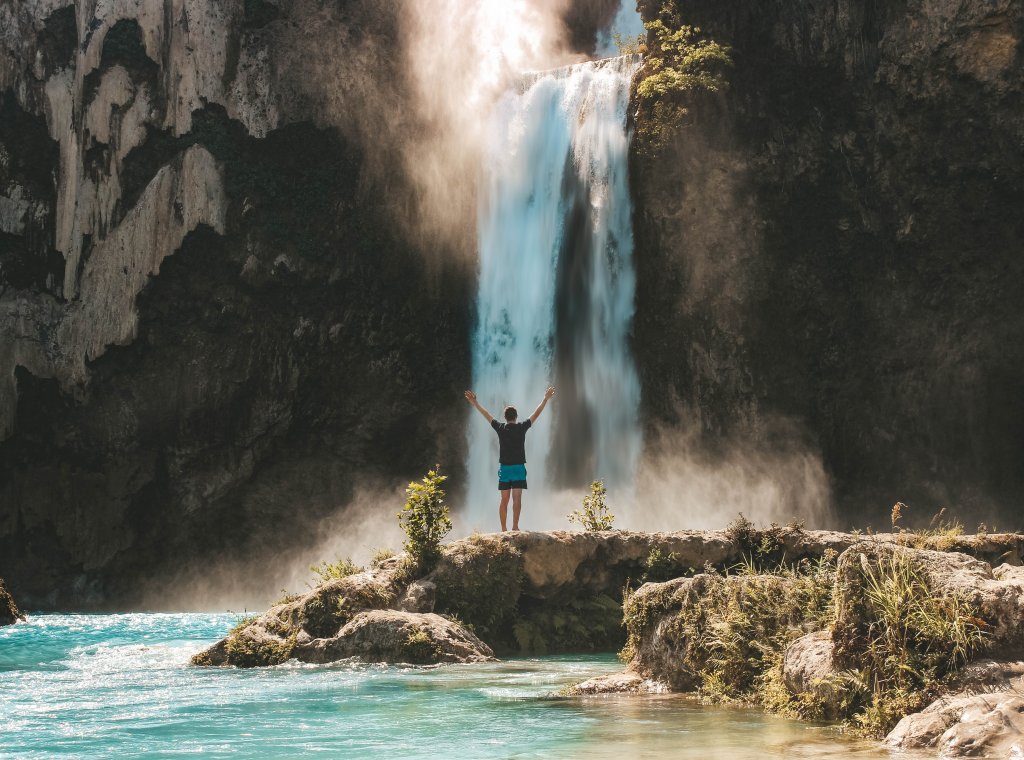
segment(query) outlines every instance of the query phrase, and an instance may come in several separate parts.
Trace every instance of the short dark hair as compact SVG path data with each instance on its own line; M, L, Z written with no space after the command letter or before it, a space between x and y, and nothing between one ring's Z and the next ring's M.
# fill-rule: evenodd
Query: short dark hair
M516 408L513 406L509 405L504 408L504 416L506 421L510 422L517 419L518 414Z

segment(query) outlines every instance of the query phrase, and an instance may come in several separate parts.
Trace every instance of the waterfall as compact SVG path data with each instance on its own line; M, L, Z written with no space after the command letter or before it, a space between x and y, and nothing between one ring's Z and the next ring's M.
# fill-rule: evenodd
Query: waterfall
M602 477L611 491L630 488L641 441L638 423L639 383L628 345L634 296L626 120L630 79L640 63L637 56L623 56L524 76L515 91L509 92L498 103L489 129L478 221L480 267L476 325L472 345L473 386L482 404L499 419L506 403L516 405L521 422L532 413L549 383L557 386L557 395L527 438L529 482L523 526L535 529L565 525L564 512L553 514L544 504L559 489L581 490L593 479ZM469 425L469 485L465 515L471 529L496 530L498 439L475 411Z

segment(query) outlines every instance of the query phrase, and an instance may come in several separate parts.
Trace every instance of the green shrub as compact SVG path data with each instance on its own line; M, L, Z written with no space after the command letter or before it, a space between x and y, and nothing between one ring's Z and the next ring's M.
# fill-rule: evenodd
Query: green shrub
M705 37L700 28L683 25L678 14L664 9L657 20L644 24L648 34L646 46L648 50L636 84L636 94L638 106L638 134L642 139L642 143L650 146L657 152L682 125L689 112L687 106L688 101L694 94L718 92L727 86L725 71L732 66L731 49Z
M666 555L659 548L653 547L644 562L644 571L641 576L640 583L655 582L661 582L687 574L692 574L692 568L682 568L679 563L679 559L675 552L671 552Z
M440 474L440 466L435 466L419 483L415 482L410 483L406 491L407 499L402 511L398 515L400 523L407 537L404 547L420 571L424 571L432 567L440 556L440 544L443 539L452 529L452 524L449 514L449 509L445 502L445 492L441 486L448 477Z
M584 497L582 510L574 511L567 516L570 522L579 522L586 531L600 531L613 529L614 515L609 510L605 501L607 491L601 479L592 482L589 495Z

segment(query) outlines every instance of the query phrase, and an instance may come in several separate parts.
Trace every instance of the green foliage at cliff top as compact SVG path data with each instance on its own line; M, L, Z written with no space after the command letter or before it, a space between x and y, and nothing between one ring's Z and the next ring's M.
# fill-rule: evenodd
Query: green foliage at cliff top
M724 72L733 65L731 49L705 36L700 28L683 24L677 14L664 10L659 18L645 24L648 34L645 59L636 84L636 97L638 105L637 134L641 150L648 149L657 152L684 123L689 113L688 104L696 94L717 92L726 88L728 83Z

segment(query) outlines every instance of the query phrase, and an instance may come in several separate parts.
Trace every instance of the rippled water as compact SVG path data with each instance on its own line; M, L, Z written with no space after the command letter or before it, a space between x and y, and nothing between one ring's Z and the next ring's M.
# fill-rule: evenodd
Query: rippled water
M495 664L418 668L341 664L318 666L292 664L251 671L189 667L189 656L222 636L236 621L232 614L132 614L128 615L35 615L26 623L0 629L0 755L24 757L169 757L203 753L211 757L293 757L309 755L350 758L641 758L890 758L874 744L850 740L827 728L809 726L748 711L703 708L679 697L554 699L548 697L564 685L620 668L611 655L517 659Z

